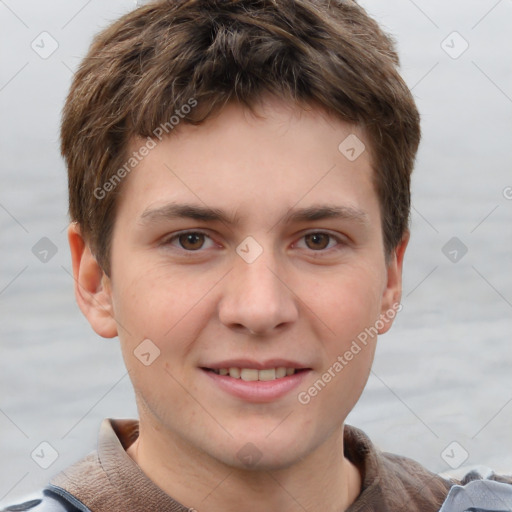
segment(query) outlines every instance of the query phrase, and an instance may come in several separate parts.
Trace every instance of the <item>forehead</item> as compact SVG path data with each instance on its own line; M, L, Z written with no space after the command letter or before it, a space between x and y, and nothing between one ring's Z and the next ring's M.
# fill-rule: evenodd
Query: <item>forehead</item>
M228 104L220 113L197 126L183 123L175 127L171 134L161 140L135 139L131 142L130 155L139 152L142 145L152 146L126 179L119 206L129 207L133 214L142 215L148 206L183 201L209 207L237 211L239 218L263 212L278 215L296 205L303 207L322 202L360 210L377 200L373 184L373 173L368 141L362 129L327 114L319 108L304 107L278 100L268 100L259 106L254 113L238 104Z

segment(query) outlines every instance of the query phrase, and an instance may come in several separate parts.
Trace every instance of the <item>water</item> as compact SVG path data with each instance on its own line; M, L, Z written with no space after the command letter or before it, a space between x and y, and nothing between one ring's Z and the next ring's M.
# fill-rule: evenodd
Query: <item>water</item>
M413 181L412 237L405 263L403 310L391 331L380 339L373 373L361 400L348 421L364 429L381 449L410 456L437 472L451 469L440 453L454 440L456 457L469 453L464 465L481 464L512 473L512 393L510 333L512 329L512 201L504 197L511 183L512 73L509 55L512 6L509 2L422 2L368 0L362 3L398 38L405 78L415 94L423 119L423 139ZM92 331L75 304L66 237L66 173L58 152L58 122L61 108L72 74L95 31L133 6L134 2L113 1L105 4L57 1L51 6L33 1L13 3L0 5L2 25L0 46L3 50L0 83L2 182L0 193L1 262L0 296L2 359L0 377L0 503L5 504L45 484L51 476L94 448L101 418L136 416L132 392L115 340L101 340ZM30 42L46 30L59 44L54 54L43 60L31 49ZM29 455L45 440L60 454L48 469L39 468ZM39 262L31 248L44 236L50 239L58 251L48 263ZM459 263L452 263L441 250L455 236L469 249ZM470 45L457 60L447 55L440 45L445 38L453 53L464 44L452 31L460 33Z

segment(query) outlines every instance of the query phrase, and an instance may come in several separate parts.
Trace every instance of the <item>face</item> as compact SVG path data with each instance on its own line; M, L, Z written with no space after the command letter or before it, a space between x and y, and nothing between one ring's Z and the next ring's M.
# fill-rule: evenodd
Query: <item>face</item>
M366 383L374 353L377 331L384 332L391 324L400 295L401 249L385 260L379 204L372 178L371 157L367 149L356 159L348 159L337 147L350 135L355 135L369 148L364 132L314 109L304 110L290 104L269 100L259 108L260 118L233 104L201 126L182 125L171 137L157 144L125 180L112 238L111 275L105 287L112 313L112 335L118 332L124 357L136 392L141 422L163 439L174 441L231 466L244 466L251 455L265 468L287 467L315 452L338 432Z

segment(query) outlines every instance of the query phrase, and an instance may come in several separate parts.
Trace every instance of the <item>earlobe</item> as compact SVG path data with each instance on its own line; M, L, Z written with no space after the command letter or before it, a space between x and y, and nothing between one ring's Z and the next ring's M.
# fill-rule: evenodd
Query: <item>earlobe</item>
M92 253L89 246L82 236L80 228L77 223L71 223L68 229L68 238L72 259L75 296L78 305L96 333L105 338L111 338L117 336L117 329L112 302L112 292L109 278L105 274Z
M402 294L402 276L404 256L410 236L408 230L404 235L401 241L393 251L387 264L387 282L383 294L381 306L381 313L379 325L383 327L378 330L379 334L383 334L389 330L397 313L401 308L400 302Z

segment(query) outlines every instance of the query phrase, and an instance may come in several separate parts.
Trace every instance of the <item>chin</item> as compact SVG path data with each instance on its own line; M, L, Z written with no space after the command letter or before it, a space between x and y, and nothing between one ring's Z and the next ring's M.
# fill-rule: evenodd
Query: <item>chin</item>
M256 471L274 471L288 468L304 458L307 452L304 435L298 433L294 437L290 432L286 432L287 436L269 435L271 428L260 434L244 435L237 436L219 453L219 445L216 444L214 457L225 465L241 470Z

